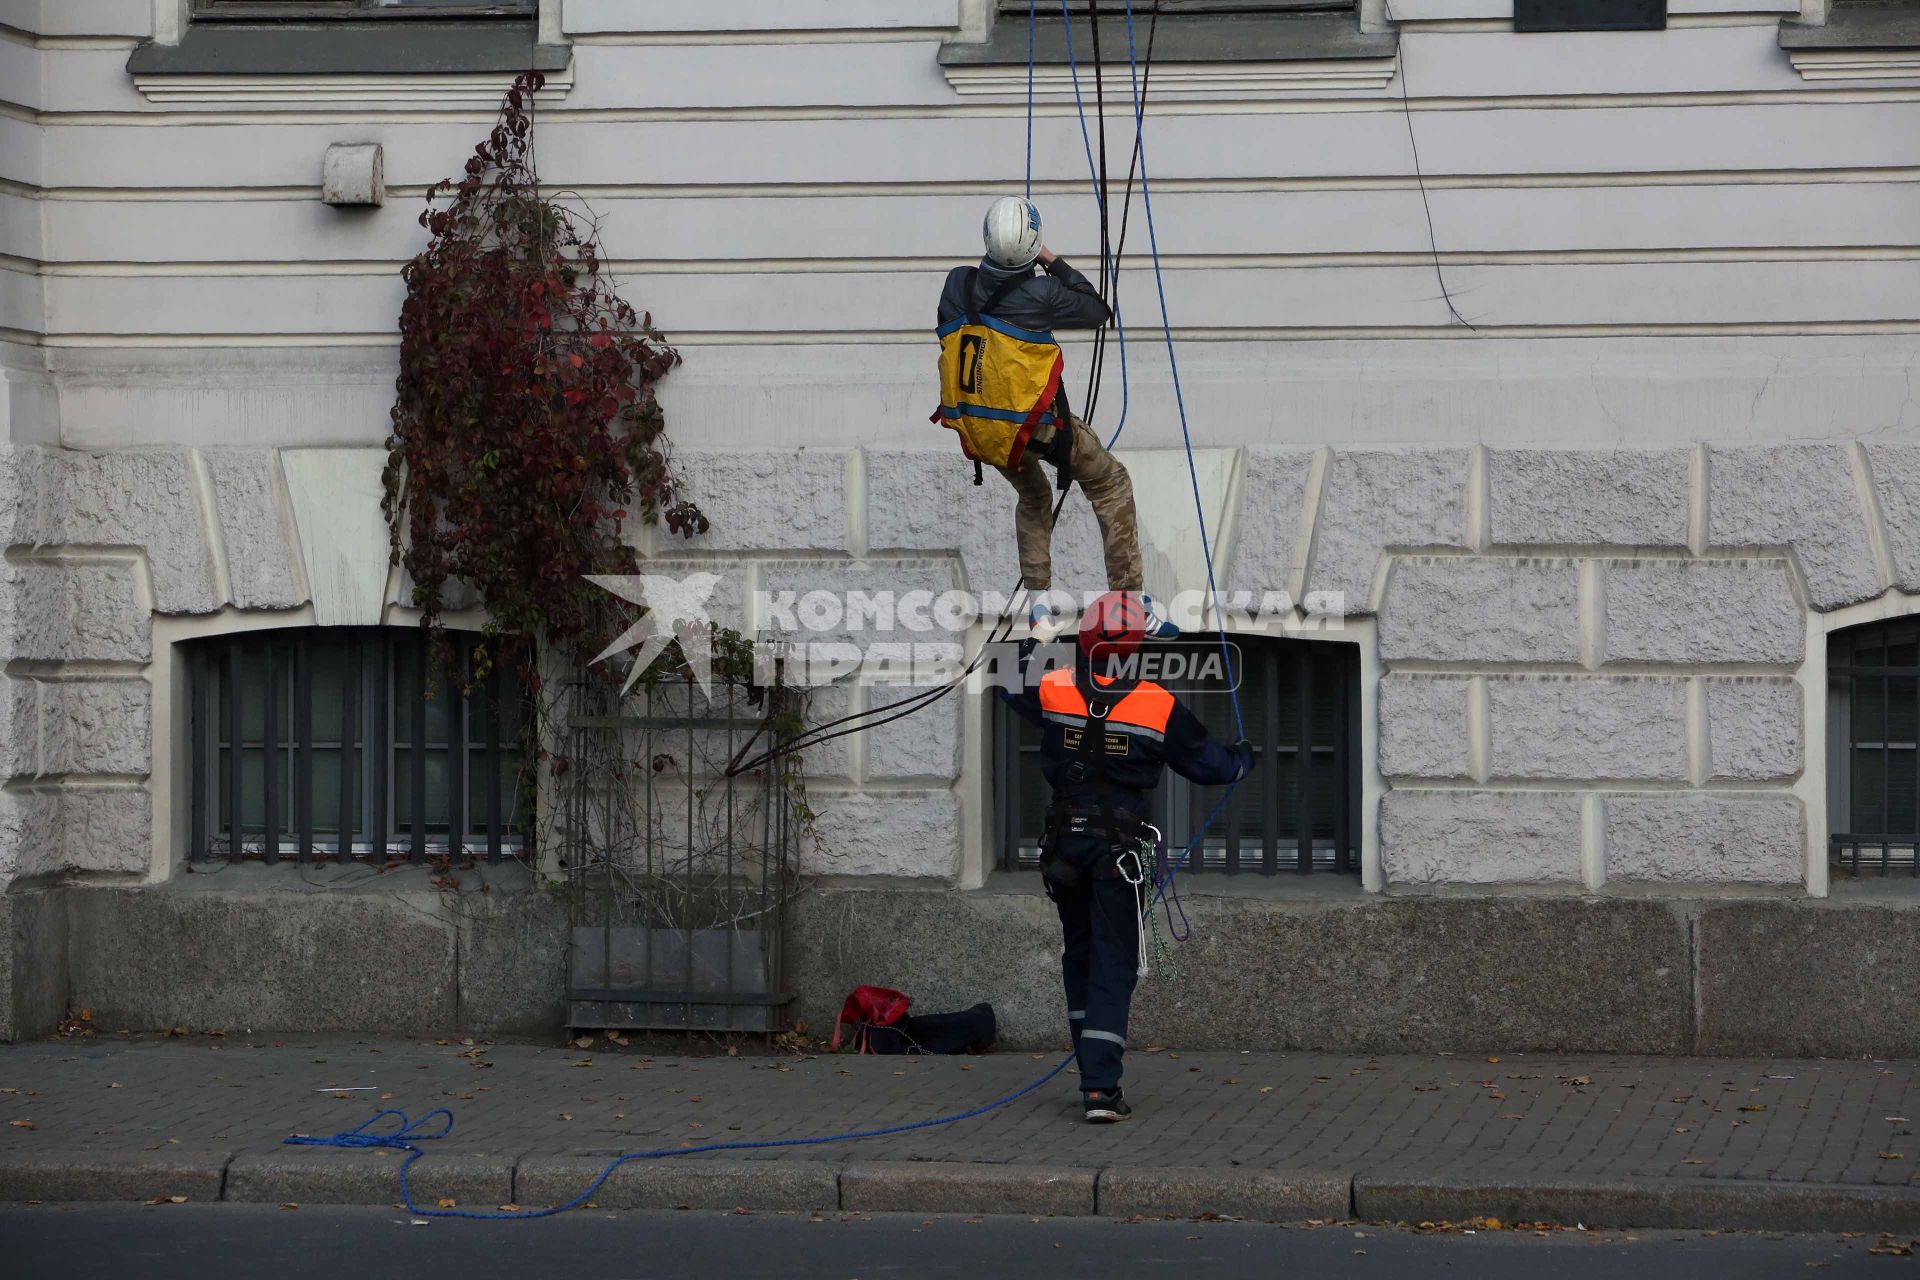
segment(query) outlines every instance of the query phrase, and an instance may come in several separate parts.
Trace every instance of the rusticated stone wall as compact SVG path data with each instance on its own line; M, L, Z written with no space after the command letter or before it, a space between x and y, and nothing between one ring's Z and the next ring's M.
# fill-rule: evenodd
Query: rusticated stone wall
M1823 839L1806 802L1823 752L1808 737L1813 617L1920 581L1920 447L1822 443L1799 446L1563 451L1473 448L1213 451L1202 462L1222 591L1285 594L1371 623L1320 637L1372 649L1365 709L1376 725L1370 829L1384 887L1653 884L1802 886ZM0 646L6 661L0 716L0 883L63 875L149 876L155 807L171 780L154 777L154 684L168 675L151 638L153 617L206 618L209 631L267 610L293 621L370 621L364 601L396 598L367 548L380 546L375 451L159 450L95 455L33 447L0 452ZM1008 590L1015 580L1011 492L993 476L979 489L955 452L929 449L680 451L687 487L714 520L711 533L643 548L657 572L715 571L714 616L749 629L769 628L766 592ZM822 874L958 883L991 862L987 821L966 800L986 756L955 696L911 717L810 753L811 800L821 819L804 866ZM1139 492L1155 590L1188 585L1198 561L1177 543L1192 495L1156 481ZM1076 493L1056 537L1057 585L1097 589L1103 577L1092 517ZM894 619L882 635L843 622L823 638L964 646L968 637L944 623L917 632ZM817 696L822 717L891 701L897 690L838 686ZM1138 475L1164 476L1167 457L1133 454Z

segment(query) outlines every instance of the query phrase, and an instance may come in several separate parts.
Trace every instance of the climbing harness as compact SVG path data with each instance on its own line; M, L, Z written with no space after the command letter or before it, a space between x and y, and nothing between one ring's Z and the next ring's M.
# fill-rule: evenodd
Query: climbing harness
M971 1110L911 1123L816 1137L717 1143L618 1154L581 1194L562 1204L542 1209L486 1211L421 1207L414 1201L408 1181L411 1166L426 1153L419 1143L448 1137L455 1121L450 1109L436 1108L415 1121L399 1110L382 1110L357 1127L327 1137L298 1135L284 1139L288 1145L394 1149L407 1153L400 1167L401 1196L410 1213L420 1217L489 1220L521 1220L551 1216L587 1203L621 1165L633 1162L710 1153L823 1145L871 1139L959 1123L1005 1107L1047 1085L1075 1060L1070 1053L1042 1076L1019 1089ZM1136 52L1134 0L1124 0L1132 105L1136 128L1134 153L1149 236L1156 291L1207 570L1210 601L1217 610L1218 595L1212 553L1165 298L1144 143L1144 89L1151 67L1151 33L1145 75ZM1169 932L1178 898L1175 878L1240 785L1231 783L1177 858L1167 856L1157 827L1152 842L1137 841L1128 852L1133 869L1128 878L1146 900L1141 915L1143 963L1149 938L1163 977L1179 972L1153 918L1155 905L1166 904ZM910 715L945 696L977 670L991 646L1010 637L1014 617L1010 610L966 669L946 685L856 715L838 718L743 762L760 734L755 735L728 766L727 776L756 769L787 754ZM1098 2L1088 0L1093 35L1102 160L1094 172L1102 222L1102 288L1118 291L1119 245L1109 254L1105 176L1104 88L1101 82ZM1085 138L1085 112L1071 40L1072 19L1067 0L1061 0L1076 101ZM1029 2L1028 191L1031 186L1033 0ZM1121 356L1124 424L1126 371L1125 340L1117 303L1112 301ZM1236 731L1245 736L1237 686L1229 684ZM1228 672L1232 671L1230 650L1223 633L1219 641ZM1148 854L1152 854L1152 894L1145 893ZM1096 360L1104 349L1104 329L1096 334ZM1051 515L1056 523L1066 496L1063 492ZM375 1128L391 1117L398 1125L382 1130ZM435 1132L425 1128L436 1119L444 1121ZM1127 189L1130 204L1133 174L1130 167ZM1097 386L1089 392L1089 416ZM1123 212L1121 241L1124 245L1126 216Z

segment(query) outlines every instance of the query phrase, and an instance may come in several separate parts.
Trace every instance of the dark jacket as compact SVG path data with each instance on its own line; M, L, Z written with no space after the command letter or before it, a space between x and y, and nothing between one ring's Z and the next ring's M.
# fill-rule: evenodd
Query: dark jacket
M1038 684L1026 679L1035 642L1028 638L1020 646L1020 687L1017 692L1002 688L999 694L1018 715L1043 727L1042 771L1057 800L1096 802L1102 800L1144 813L1142 794L1157 788L1164 766L1201 785L1222 785L1236 781L1244 773L1245 761L1236 751L1211 738L1203 723L1179 699L1172 699L1160 735L1123 733L1105 735L1112 747L1101 755L1106 780L1104 786L1092 780L1076 782L1071 775L1080 755L1066 741L1073 726L1044 712ZM1158 686L1142 681L1140 687L1160 691Z
M1043 275L1035 275L1030 268L1008 269L984 260L977 268L965 266L955 267L948 275L939 303L936 324L944 324L981 306L1005 281L1023 275L1027 278L994 307L995 317L1019 328L1043 332L1055 329L1097 329L1107 324L1112 314L1088 280L1063 259L1056 258Z

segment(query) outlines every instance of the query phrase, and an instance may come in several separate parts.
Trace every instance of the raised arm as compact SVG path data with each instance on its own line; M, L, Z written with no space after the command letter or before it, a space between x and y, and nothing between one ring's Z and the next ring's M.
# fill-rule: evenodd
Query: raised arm
M1095 329L1105 326L1112 319L1112 312L1085 276L1061 258L1042 246L1037 259L1047 274L1039 293L1050 310L1052 328Z

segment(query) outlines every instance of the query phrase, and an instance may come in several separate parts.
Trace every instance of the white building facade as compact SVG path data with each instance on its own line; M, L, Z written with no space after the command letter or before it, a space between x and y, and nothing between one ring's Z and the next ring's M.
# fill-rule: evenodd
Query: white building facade
M1920 572L1920 5L1671 0L1660 30L1516 30L1642 20L1618 5L1513 7L1513 0L1363 0L1357 8L1168 3L1143 132L1169 320L1221 592L1335 601L1333 624L1242 629L1263 672L1252 714L1264 779L1189 881L1188 984L1147 990L1139 1014L1156 1039L1355 1048L1525 1046L1655 1051L1912 1052L1920 1045L1920 878ZM426 879L316 890L294 865L196 873L192 794L221 756L195 733L195 653L254 632L410 627L379 504L404 285L425 189L461 166L518 67L547 72L536 125L542 179L592 206L625 291L686 357L661 387L678 463L713 530L640 548L661 572L718 571L750 631L781 591L1002 589L1017 578L1007 486L973 479L933 408L933 304L946 269L973 258L983 204L1023 188L1028 143L1027 6L980 0L581 0L314 7L287 0L0 0L0 454L1 879L9 1034L39 1035L72 1003L115 1025L558 1027L560 939L531 884L455 911ZM799 1011L817 1023L858 980L905 987L928 1007L991 998L1013 1042L1061 1041L1050 908L1021 856L1034 806L1016 732L976 695L809 755L810 876L789 944ZM1153 592L1204 586L1205 569L1139 197L1119 289L1128 326L1126 382L1110 347L1098 416L1135 476ZM1098 226L1058 3L1035 15L1031 182L1052 246L1091 272ZM1102 27L1115 192L1134 136L1119 0ZM1062 518L1057 585L1101 585L1090 513L1076 497ZM858 710L892 695L857 686L822 700ZM1094 96L1090 47L1076 44L1082 97ZM1090 347L1066 343L1076 398Z

